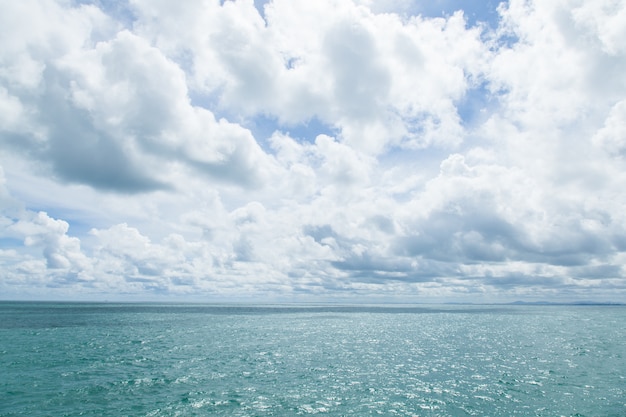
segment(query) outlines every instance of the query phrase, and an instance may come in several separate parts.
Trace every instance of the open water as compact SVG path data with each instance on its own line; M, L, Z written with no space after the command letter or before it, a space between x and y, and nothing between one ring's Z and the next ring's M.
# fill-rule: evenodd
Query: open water
M290 416L314 414L325 416L626 416L626 306L258 306L24 303L2 302L0 306L0 416Z

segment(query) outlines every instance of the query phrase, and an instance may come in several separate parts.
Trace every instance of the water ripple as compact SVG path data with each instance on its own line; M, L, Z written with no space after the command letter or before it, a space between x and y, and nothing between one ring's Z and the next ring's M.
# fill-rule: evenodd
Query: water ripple
M133 309L83 305L71 315L71 306L33 309L24 319L41 323L5 326L0 332L0 368L3 372L0 395L0 416L103 416L197 416L218 415L241 416L325 415L472 416L626 416L626 334L620 325L626 318L626 308L559 307L461 308L439 307L425 314L424 308L393 311L359 308L304 309L292 308L269 312L267 308L229 314L204 308L180 309L161 306ZM9 311L4 305L3 317L19 322L20 309Z

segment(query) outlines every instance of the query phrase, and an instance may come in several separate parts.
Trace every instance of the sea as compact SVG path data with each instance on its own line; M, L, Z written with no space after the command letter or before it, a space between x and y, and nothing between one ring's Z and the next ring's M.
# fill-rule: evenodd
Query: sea
M236 305L17 302L0 302L0 417L13 416L375 416L626 416L626 306L579 305Z

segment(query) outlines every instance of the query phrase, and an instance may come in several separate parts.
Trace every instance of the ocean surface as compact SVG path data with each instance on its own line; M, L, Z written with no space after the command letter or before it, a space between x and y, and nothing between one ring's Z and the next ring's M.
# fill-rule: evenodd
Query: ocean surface
M291 416L315 414L329 416L626 416L626 306L463 306L455 305L383 306L289 306L135 304L37 303L0 302L0 416Z

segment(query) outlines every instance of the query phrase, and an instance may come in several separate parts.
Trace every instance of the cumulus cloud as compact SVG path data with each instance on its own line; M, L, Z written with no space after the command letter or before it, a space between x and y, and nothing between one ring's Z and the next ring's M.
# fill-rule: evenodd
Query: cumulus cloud
M198 93L213 97L226 113L270 114L289 126L315 118L340 129L345 140L359 149L377 153L389 145L420 147L436 144L455 146L463 139L455 104L477 80L487 48L481 41L479 28L467 28L462 11L447 18L433 19L411 18L407 23L394 14L377 14L362 5L341 1L307 2L275 1L265 4L263 18L250 2L225 2L222 6L197 4L188 8L172 11L170 6L137 1L133 3L138 15L138 31L152 39L174 60L179 59L188 70L193 87ZM185 35L180 36L181 21L186 28Z
M11 242L14 247L11 251L2 251L3 273L3 280L2 285L8 293L13 292L11 287L16 287L28 291L27 287L34 285L51 288L60 286L89 285L93 278L92 261L82 252L79 238L68 235L69 224L65 221L53 218L44 212L21 211L19 218L2 217L0 237Z
M327 0L314 2L285 0L175 3L138 0L119 2L30 0L0 5L0 266L0 289L6 296L43 298L53 289L55 297L92 298L97 296L147 298L292 300L501 301L520 299L574 299L623 300L626 290L625 170L626 79L625 4L608 0L594 2L509 0L492 9L453 2L438 2L444 13L414 2Z
M62 5L47 1L45 6L52 9L52 23L43 26L52 31L58 28L59 33L25 36L24 44L5 50L3 61L12 61L15 55L22 56L38 69L25 81L8 68L4 73L8 88L0 89L0 104L5 110L2 122L5 142L46 164L59 179L85 184L106 190L134 193L174 187L171 180L172 171L181 165L213 178L246 186L260 186L271 159L265 156L246 129L223 120L216 120L211 111L190 105L184 72L173 62L142 38L124 29L117 32L104 30L113 24L94 6L69 7L69 17L54 16L63 13ZM49 37L62 36L58 45L50 45Z

